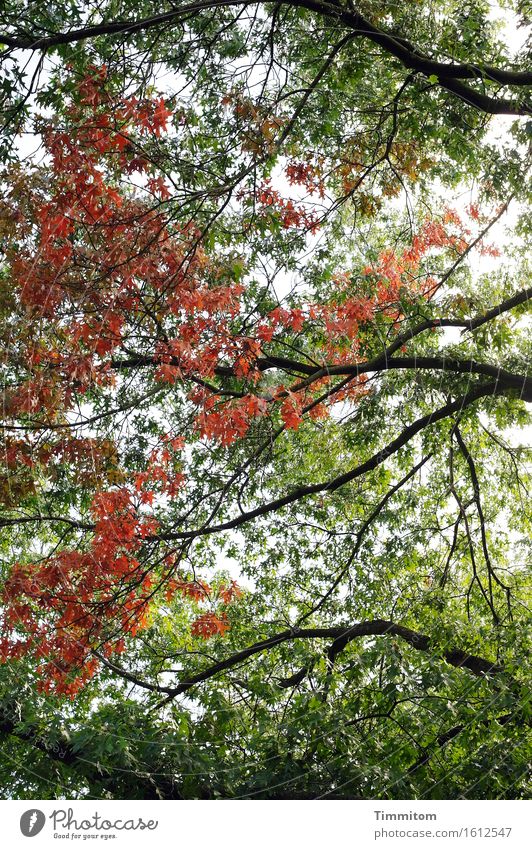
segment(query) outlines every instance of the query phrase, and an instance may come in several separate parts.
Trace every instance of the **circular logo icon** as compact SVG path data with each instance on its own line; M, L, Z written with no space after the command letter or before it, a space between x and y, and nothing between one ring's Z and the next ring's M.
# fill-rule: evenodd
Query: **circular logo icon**
M46 820L45 814L41 810L35 809L30 809L23 813L20 819L20 829L23 835L28 837L32 837L40 833L45 824Z

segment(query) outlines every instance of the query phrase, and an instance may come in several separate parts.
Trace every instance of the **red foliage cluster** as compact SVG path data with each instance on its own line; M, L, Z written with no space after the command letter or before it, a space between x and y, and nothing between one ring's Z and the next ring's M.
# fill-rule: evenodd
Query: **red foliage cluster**
M218 601L224 606L230 605L242 596L242 591L234 580L227 584L219 584L216 591L203 581L199 580L170 579L167 585L166 596L169 601L177 591L197 605L204 603L214 603ZM211 610L199 614L191 625L191 632L192 636L208 639L218 634L223 636L230 626L226 611L222 609L219 613Z
M230 338L229 323L238 313L241 287L226 279L226 268L204 254L194 225L178 226L160 203L170 196L164 179L149 175L150 166L134 136L157 136L164 132L171 114L163 99L112 101L105 91L105 69L92 69L69 106L69 118L76 132L50 124L43 128L44 143L52 161L45 190L29 181L22 200L26 215L13 216L18 228L9 257L13 286L25 311L24 322L39 331L19 334L17 358L27 371L6 392L6 411L13 419L30 414L44 417L44 422L62 418L77 396L97 387L111 386L115 380L112 358L128 336L130 326L150 325L152 314L145 301L162 304L176 335L154 344L151 354L157 380L173 382L184 374L211 376L220 357L232 354L236 368L246 373L258 350L249 341ZM100 649L105 654L124 650L123 635L132 635L146 625L156 581L149 567L140 563L139 552L158 527L156 519L142 511L159 495L175 496L185 481L177 455L184 445L181 437L167 437L149 456L146 471L136 473L131 484L97 491L92 499L93 535L85 550L62 550L34 563L16 563L1 593L4 606L0 658L5 660L33 652L39 659L40 689L73 695L98 667L91 650ZM31 439L9 441L4 458L6 469L43 467L49 476L55 461L77 469L79 484L102 485L102 474L118 461L108 441L67 436L42 444ZM156 196L158 205L119 185L120 174L146 173L147 195ZM9 199L14 211L21 202L19 186ZM166 582L170 570L156 580Z
M176 461L177 453L183 449L185 443L182 437L172 437L165 435L160 446L152 450L148 459L148 465L146 471L136 473L134 477L134 486L141 503L152 505L157 492L173 497L178 493L185 481L185 477Z
M215 439L223 445L227 446L246 435L254 419L264 415L268 412L268 401L253 394L247 394L243 398L219 404L214 395L199 391L193 393L191 397L201 406L201 411L196 420L196 426L200 434L209 439Z
M318 194L322 200L325 196L325 186L317 168L309 163L293 162L288 163L284 170L289 183L292 185L301 185L311 194Z
M375 263L364 268L361 281L354 285L351 277L345 274L336 276L338 291L336 303L316 307L316 311L323 320L331 340L330 353L334 357L339 339L349 339L351 353L357 353L359 346L359 333L362 326L370 324L380 312L397 322L402 316L401 299L411 300L421 297L430 298L437 284L432 276L421 273L421 261L434 249L450 249L457 253L463 251L467 245L460 220L456 214L449 211L443 221L426 221L419 233L414 235L410 246L400 252L389 249L383 250Z
M320 222L318 218L314 213L307 210L304 205L296 205L293 200L283 198L279 191L273 189L267 180L259 187L256 198L259 204L262 209L263 213L269 209L275 213L281 223L282 227L286 229L293 228L303 230L312 233L316 233L320 226Z
M93 538L87 551L64 550L37 563L15 565L3 588L3 626L5 634L0 641L0 659L17 658L31 651L42 661L37 671L41 677L39 689L73 695L91 676L99 664L91 657L92 648L100 648L106 654L123 650L123 641L109 636L109 622L119 634L134 634L146 624L154 578L140 564L136 555L144 539L157 531L157 523L153 518L141 516L128 489L123 487L111 491L98 493L93 499L92 512L95 522ZM47 619L45 613L53 614L53 627ZM23 632L24 638L12 637Z
M54 326L53 342L39 333L26 352L30 375L7 393L7 409L10 416L66 410L75 396L93 387L111 385L116 378L109 359L126 338L131 319L146 319L145 293L150 292L150 302L159 302L180 332L155 348L152 354L160 364L156 374L161 381L173 382L188 371L210 377L220 355L228 355L229 321L238 313L241 286L224 280L225 270L220 262L208 258L200 245L199 232L193 225L171 224L171 212L159 203L153 206L150 194L165 199L170 193L162 177L149 177L145 199L123 191L118 181L123 173L147 172L151 167L134 138L135 132L158 135L164 130L170 113L162 99L140 102L134 97L110 104L101 89L104 73L94 73L80 85L81 104L72 104L69 111L76 133L51 124L43 129L44 142L52 162L48 196L36 189L24 201L31 214L21 223L27 248L16 242L10 257L13 283L30 320L48 322ZM243 357L240 343L232 343L236 362ZM58 330L61 334L61 346L56 344ZM12 202L15 208L20 199L14 196Z
M192 625L191 630L192 635L206 639L208 639L217 634L223 636L226 631L230 627L226 617L223 615L220 617L210 611L199 616Z

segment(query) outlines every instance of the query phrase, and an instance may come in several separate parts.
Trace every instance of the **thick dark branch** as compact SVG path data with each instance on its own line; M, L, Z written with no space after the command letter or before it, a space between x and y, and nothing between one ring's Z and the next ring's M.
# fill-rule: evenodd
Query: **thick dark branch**
M379 29L357 12L333 2L329 3L318 0L292 0L281 5L303 8L341 23L352 31L354 36L368 39L401 62L404 67L429 77L437 77L438 84L471 105L489 114L506 114L521 115L530 114L531 106L510 100L490 97L463 84L460 80L486 78L504 85L527 86L532 84L532 76L530 72L501 69L489 65L462 63L447 63L434 61L422 54L413 44L403 37ZM202 2L186 4L169 12L134 21L119 21L100 24L38 38L18 38L6 33L0 33L0 42L14 48L44 51L63 44L70 44L104 35L130 34L177 22L185 16L211 9L254 5L258 4L241 0L206 0Z
M401 334L394 340L386 350L386 355L389 357L412 339L424 332L435 328L458 327L468 331L472 331L516 307L532 299L532 286L516 293L483 313L471 319L459 319L441 318L427 319Z
M13 48L45 51L60 45L77 43L83 41L106 35L133 34L176 22L184 16L211 9L235 6L244 6L256 4L255 0L207 0L203 2L199 2L187 4L168 12L136 20L107 22L59 33L33 38L26 37L18 38L5 33L0 33L0 43Z
M68 766L74 764L78 758L69 742L67 736L60 732L55 733L53 739L46 736L36 727L22 725L9 715L11 710L2 705L0 709L0 734L13 736L46 754L52 760L58 761ZM101 781L104 770L99 777Z
M521 290L511 297L505 300L476 318L466 321L465 325L468 330L473 330L479 327L504 313L525 302L532 299L532 285L528 288Z
M150 683L125 669L121 666L112 662L97 650L93 649L92 654L105 666L113 672L134 685L153 692L166 693L170 692L171 688Z
M487 78L505 85L532 86L532 72L500 69L491 65L467 63L450 63L435 61L424 55L412 42L397 34L380 30L361 14L351 9L342 8L340 4L316 2L309 0L298 0L293 4L335 16L355 30L359 35L369 39L400 60L404 66L428 76L434 75L443 80L472 79Z
M532 401L532 379L527 376L511 373L497 366L470 360L460 360L442 357L413 356L409 357L391 358L378 357L373 360L353 365L326 366L322 369L313 373L310 378L299 386L291 387L294 392L315 380L331 375L349 375L356 376L370 372L378 372L392 370L439 370L465 374L478 374L495 378L498 386L517 391L523 400ZM301 364L304 369L309 368L305 364Z
M295 392L324 377L343 375L356 377L363 374L386 371L412 369L448 371L465 374L478 374L495 378L499 387L516 390L525 401L532 401L532 379L525 375L511 373L500 367L470 359L462 360L433 356L390 357L391 345L386 353L371 360L355 364L328 365L318 368L312 364L273 355L258 358L255 362L257 369L263 372L275 368L291 373L308 375L308 379L291 387L291 391ZM116 370L124 370L145 366L157 365L159 361L156 357L139 355L125 360L115 360L111 363ZM436 326L443 326L441 321L426 321L404 336L408 338L425 329ZM229 367L217 367L214 372L220 377L236 376L233 368ZM178 358L170 358L170 363L179 367L180 363ZM397 350L398 344L394 343L393 350ZM459 326L466 326L466 322L460 322Z
M418 651L429 652L434 648L431 638L390 621L377 619L356 624L350 627L340 626L290 629L254 644L209 667L203 671L184 680L170 692L169 699L182 694L193 687L218 675L223 672L240 664L255 655L271 649L285 642L300 639L333 639L329 653L339 654L351 641L359 638L373 636L382 636L397 637L405 641ZM458 668L464 668L480 677L502 673L505 670L494 662L460 650L455 649L442 652L440 656L448 663Z
M163 541L188 540L207 535L233 529L315 494L323 492L333 492L350 482L370 472L405 445L416 435L427 427L464 409L482 397L501 395L510 390L519 390L524 400L530 400L529 395L523 393L523 386L527 387L528 394L532 381L528 378L503 373L505 377L499 380L499 372L496 368L497 378L494 382L477 385L469 392L418 419L408 426L393 440L362 464L330 480L296 488L284 496L265 503L256 508L218 525L205 526L187 531L180 531L161 533L147 539L147 541ZM92 524L79 523L67 518L34 516L4 520L5 524L15 524L21 522L41 521L64 522L88 530L94 529ZM405 365L399 367L409 367Z
M262 372L275 368L291 373L307 375L312 381L328 375L341 374L355 375L397 368L424 368L451 371L462 373L477 373L497 378L508 386L522 392L524 400L532 400L532 391L529 378L512 374L498 367L472 360L454 360L441 357L426 357L392 358L394 354L410 341L427 330L449 327L458 327L468 331L473 331L514 308L532 299L532 286L519 291L488 310L470 319L435 318L425 320L396 337L383 353L372 360L352 366L324 366L318 370L313 364L300 362L289 358L272 355L258 358L254 366ZM133 354L126 359L115 359L110 362L115 370L125 370L146 366L159 365L159 360L151 355ZM230 378L235 376L234 369L229 366L218 366L215 370L216 377ZM177 358L170 358L170 364L177 366L182 365Z
M532 84L532 76L531 72L508 71L488 66L469 64L441 63L430 59L418 51L416 47L404 38L378 29L360 14L334 3L330 4L312 0L297 0L294 4L337 19L349 27L359 36L370 40L395 57L407 68L429 77L436 76L440 86L456 95L465 102L488 114L503 114L524 115L532 113L532 107L528 104L488 96L461 83L460 79L488 78L504 85L528 86Z
M242 513L233 519L221 524L188 531L179 531L160 534L154 539L165 540L191 539L201 536L233 529L298 501L311 495L323 492L332 492L374 469L411 440L414 436L425 428L455 413L460 412L480 398L501 394L506 390L495 382L485 384L480 384L468 393L436 410L418 419L403 430L399 436L363 463L351 470L330 480L306 486L301 486L284 496L261 505L253 510Z
M480 384L466 394L436 410L421 417L408 426L393 440L362 464L332 479L307 486L300 486L284 496L263 504L256 508L218 525L204 526L193 530L162 533L146 539L168 541L183 539L192 539L202 536L233 529L298 501L311 495L323 492L333 492L355 479L373 470L407 443L418 433L427 427L464 409L482 397L504 394L510 388L497 380L486 384ZM22 517L24 522L45 520L61 522L61 517L37 517ZM6 524L17 524L17 519L7 519ZM83 529L91 530L94 525L84 524ZM73 520L65 519L66 523L78 525Z

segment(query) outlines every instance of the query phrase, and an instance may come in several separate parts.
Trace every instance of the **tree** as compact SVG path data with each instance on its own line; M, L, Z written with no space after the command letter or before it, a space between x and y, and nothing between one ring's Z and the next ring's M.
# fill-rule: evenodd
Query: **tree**
M528 449L522 444L532 398L528 315L532 292L526 266L530 107L525 52L511 56L484 4L294 3L224 2L190 3L7 4L0 31L6 124L0 229L4 253L0 273L4 423L0 526L3 552L0 725L5 762L3 784L18 798L70 795L123 798L457 798L520 798L529 793L530 690L524 664L530 644L527 579L530 529ZM24 158L15 141L27 128L41 154Z

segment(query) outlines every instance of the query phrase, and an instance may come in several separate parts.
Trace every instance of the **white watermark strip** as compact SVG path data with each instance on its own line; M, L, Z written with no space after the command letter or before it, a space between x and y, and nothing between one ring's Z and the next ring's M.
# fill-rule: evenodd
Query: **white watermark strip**
M532 845L531 830L532 803L524 801L251 801L65 801L1 801L2 845L9 847L30 846L34 849L71 844L124 847L205 847L215 849L280 849L295 847L323 849L330 846L340 846L344 849L366 849L370 847L421 847L503 847L510 849Z

